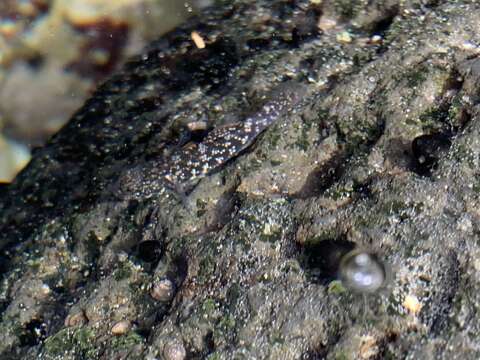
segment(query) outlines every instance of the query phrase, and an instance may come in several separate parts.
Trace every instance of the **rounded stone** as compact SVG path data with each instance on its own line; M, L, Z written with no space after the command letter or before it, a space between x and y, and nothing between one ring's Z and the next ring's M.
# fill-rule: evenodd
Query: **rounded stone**
M67 327L81 326L87 323L88 321L83 311L79 311L79 312L74 313L67 316L64 323Z
M122 320L118 322L112 327L111 331L113 335L123 335L125 334L130 330L131 326L131 325L130 321L126 320Z
M371 293L376 291L384 285L386 278L386 271L384 266L378 258L373 254L363 251L355 251L348 252L341 260L339 270L341 280L345 287L346 287L353 291L363 293Z
M173 296L175 291L173 282L171 280L167 279L162 279L154 284L150 294L155 300L162 301L167 301L171 300Z
M166 344L163 351L163 355L166 360L183 360L185 359L187 354L186 353L185 347L181 343L177 342L171 342Z

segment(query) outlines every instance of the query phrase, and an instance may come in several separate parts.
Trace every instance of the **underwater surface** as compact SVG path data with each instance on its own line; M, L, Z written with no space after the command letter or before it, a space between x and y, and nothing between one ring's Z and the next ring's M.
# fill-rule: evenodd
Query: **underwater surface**
M480 3L464 0L349 1L339 0L248 0L181 2L138 0L105 1L93 0L12 0L0 2L0 180L0 359L217 359L480 359L480 240L480 96Z

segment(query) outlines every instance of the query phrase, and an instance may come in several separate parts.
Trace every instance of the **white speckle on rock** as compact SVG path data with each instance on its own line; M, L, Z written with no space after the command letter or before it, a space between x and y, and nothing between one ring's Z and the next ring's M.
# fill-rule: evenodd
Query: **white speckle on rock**
M171 342L165 345L163 353L165 360L184 360L186 357L186 351L183 345L179 342L174 341L176 342Z
M471 220L468 215L464 215L458 220L457 225L457 229L463 232L467 233L471 233L473 229L473 225Z

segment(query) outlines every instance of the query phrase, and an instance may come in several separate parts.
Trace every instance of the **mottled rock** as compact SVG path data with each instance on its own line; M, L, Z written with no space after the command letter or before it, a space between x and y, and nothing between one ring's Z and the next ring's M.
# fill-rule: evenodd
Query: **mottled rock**
M0 196L0 237L2 281L0 285L0 358L142 359L175 358L210 359L376 359L380 358L477 359L480 323L476 309L480 305L479 273L480 186L478 173L480 156L479 81L480 6L474 1L368 1L266 1L240 0L221 4L155 42L106 82L49 143L36 151L29 165ZM167 173L173 154L190 154L224 133L221 127L238 129L245 119L257 119L281 87L293 81L305 87L306 93L294 109L287 109L242 149L216 167L214 155L208 172L186 188L154 176ZM338 280L342 257L354 248L376 255L388 270L386 286L366 296L352 292ZM175 296L152 297L152 286L163 279L171 281ZM81 310L89 321L81 326L65 326L65 317ZM133 327L122 335L112 336L111 327L127 318ZM323 15L337 24L323 33L318 25ZM199 49L190 37L197 30L206 46ZM337 42L337 34L348 30L352 42ZM188 133L191 123L205 123L197 134ZM153 240L156 245L139 252L139 243ZM157 248L153 262L144 256ZM379 35L383 41L369 41Z

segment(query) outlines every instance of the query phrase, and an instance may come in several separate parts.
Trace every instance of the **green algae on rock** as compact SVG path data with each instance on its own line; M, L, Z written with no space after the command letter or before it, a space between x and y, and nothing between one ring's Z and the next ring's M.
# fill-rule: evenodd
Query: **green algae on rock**
M478 231L480 227L478 165L480 155L478 102L480 11L478 3L467 1L406 2L358 1L352 13L339 9L338 2L237 0L212 8L183 27L153 43L102 86L59 133L33 155L31 163L0 196L0 237L2 277L0 284L0 357L5 358L138 359L171 358L346 359L402 358L477 359L480 322L475 312L480 302ZM212 131L247 118L269 101L260 97L293 78L307 86L307 94L294 110L279 117L242 153L203 178L181 200L168 188L147 199L117 199L111 185L131 167L151 162L162 164L179 146L198 146ZM329 268L315 246L326 240L378 253L394 270L388 292L376 292L364 317L365 302L312 267ZM415 139L440 133L448 137L448 146L411 149ZM203 122L207 131L183 144L182 130L185 124ZM141 241L153 241L162 249L151 262L138 252ZM426 149L434 164L424 173L419 172L414 162ZM325 13L337 23L324 33L316 25ZM190 40L191 31L200 31L207 47L199 49ZM122 320L132 325L128 332L113 336L112 327ZM153 191L159 183L139 184L136 191ZM349 31L351 42L338 42L336 34Z

